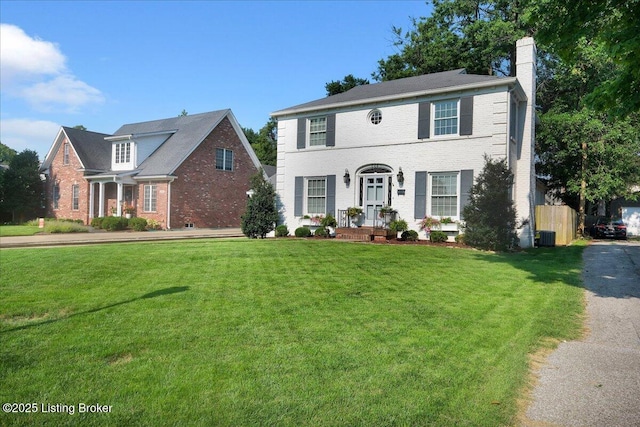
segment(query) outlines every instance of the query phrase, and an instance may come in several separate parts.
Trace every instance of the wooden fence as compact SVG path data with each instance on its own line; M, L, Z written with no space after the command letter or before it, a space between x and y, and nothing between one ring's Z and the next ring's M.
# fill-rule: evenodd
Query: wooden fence
M577 212L568 206L555 206L539 205L535 207L536 231L555 231L555 244L560 246L567 245L573 241L576 237L577 227Z

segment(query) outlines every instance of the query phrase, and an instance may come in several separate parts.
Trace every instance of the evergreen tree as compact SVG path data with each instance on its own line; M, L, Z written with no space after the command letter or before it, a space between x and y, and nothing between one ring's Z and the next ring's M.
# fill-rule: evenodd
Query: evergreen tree
M253 193L247 202L247 209L241 220L241 227L243 234L250 238L265 238L267 234L275 229L275 225L278 219L278 213L276 207L276 194L272 184L265 179L261 170L251 178L251 189Z
M4 192L1 209L12 213L12 222L21 222L30 217L35 217L39 212L42 206L43 198L43 186L39 172L39 162L38 155L35 151L29 150L24 150L12 158L9 164L9 168L4 172L3 181Z
M463 215L466 225L464 236L464 241L471 246L486 250L498 250L502 251L511 249L516 246L517 236L515 232L516 224L516 211L510 194L513 183L513 174L508 168L505 160L495 160L485 157L485 165L471 189L469 197L469 203L463 208Z

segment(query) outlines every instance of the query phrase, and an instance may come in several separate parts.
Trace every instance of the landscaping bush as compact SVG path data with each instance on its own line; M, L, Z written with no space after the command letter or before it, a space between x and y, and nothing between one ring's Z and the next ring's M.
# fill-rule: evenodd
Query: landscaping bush
M136 217L129 219L129 227L133 229L135 231L146 231L147 225L147 220L144 218Z
M401 236L401 240L406 241L417 241L418 239L418 234L416 231L412 230L407 230L403 232Z
M96 217L91 220L91 226L94 228L100 229L102 228L102 224L105 217Z
M277 226L275 230L275 236L278 237L286 237L289 235L289 231L286 225L282 224L282 225Z
M104 218L102 222L102 228L108 231L117 231L126 229L128 226L128 219L124 217L109 216Z
M66 233L89 232L88 228L81 223L74 221L70 221L50 221L45 223L44 231L47 233Z
M444 232L439 230L435 230L430 233L430 241L434 243L439 243L446 242L448 239L447 234Z
M463 244L465 243L465 237L464 233L461 233L457 235L456 234L455 239L456 243Z
M395 233L400 232L406 231L408 229L408 225L407 221L402 219L398 219L391 222L389 226L390 230Z
M262 170L251 177L251 190L253 190L253 195L247 199L247 204L246 211L241 217L241 227L243 234L250 238L265 238L268 233L274 230L279 215L276 206L276 197L275 190L270 182L264 179Z
M318 237L329 237L329 233L327 229L323 227L321 227L315 230L315 236Z
M300 227L295 230L295 236L298 237L310 237L311 235L311 230L307 227Z

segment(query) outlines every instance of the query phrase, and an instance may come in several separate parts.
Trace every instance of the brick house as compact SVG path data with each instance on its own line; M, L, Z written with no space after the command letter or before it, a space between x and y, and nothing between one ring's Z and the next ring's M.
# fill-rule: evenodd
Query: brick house
M211 228L240 226L240 217L244 213L251 176L260 170L260 163L232 112L228 109L218 111L125 125L110 135L63 127L59 131L41 167L47 178L47 215L51 217L81 220L87 224L95 217L110 215L122 216L133 210L133 215L156 220L163 228L170 229L189 227Z
M274 112L272 116L278 120L278 153L276 189L279 196L282 221L292 229L302 225L308 216L333 214L343 226L349 226L344 217L347 207L359 207L364 211L359 220L361 227L375 227L383 207L392 207L411 229L418 231L420 221L426 216L463 221L461 213L467 201L469 189L484 166L484 156L506 160L515 177L512 193L518 217L525 225L518 231L522 247L531 247L533 242L536 183L534 165L536 50L533 39L526 37L517 42L517 72L515 78L468 74L462 69L359 86L345 92Z

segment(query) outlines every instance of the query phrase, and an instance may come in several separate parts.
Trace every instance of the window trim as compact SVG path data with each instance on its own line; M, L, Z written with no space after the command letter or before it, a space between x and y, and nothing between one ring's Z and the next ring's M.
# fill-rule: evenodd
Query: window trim
M143 212L157 212L157 184L144 184L143 191Z
M327 212L328 186L328 180L326 176L310 176L304 178L304 196L303 200L304 202L303 211L308 215L325 215ZM310 187L309 186L310 181L324 181L324 196L310 196L309 191ZM309 209L310 204L309 202L312 197L315 199L324 199L324 204L322 212L311 212Z
M460 98L453 99L449 98L449 99L436 100L431 102L432 106L431 110L431 119L430 117L433 138L439 138L456 137L460 135ZM456 112L455 116L450 116L446 117L436 118L437 108L440 105L442 105L446 103L455 103L456 108ZM456 122L456 127L455 132L451 133L436 133L438 129L437 124L440 121L450 120L455 118Z
M52 208L55 210L59 209L60 190L60 186L58 182L57 182L53 184L52 193Z
M460 216L461 188L461 171L446 171L442 172L428 172L427 191L427 212L429 216L442 217L450 217L455 220L460 219L461 215ZM437 176L455 176L456 190L455 196L450 194L435 194L433 185L433 179ZM456 197L455 206L456 214L442 214L434 212L434 205L433 201L434 197Z
M234 171L234 154L233 150L228 149L224 148L216 148L215 161L215 169L217 170L230 172ZM221 167L219 167L218 160L218 154L222 152L222 162Z
M72 202L71 209L75 211L79 210L80 189L80 186L77 184L73 184L72 187Z
M131 163L131 142L115 143L115 164L126 164Z
M309 147L323 147L327 146L328 116L317 116L307 119L308 123L307 129L307 135L306 135ZM320 120L324 120L324 125L323 129L319 130L312 131L313 123L314 121L318 121ZM317 139L316 143L312 143L312 136L316 135L324 135L318 138ZM319 140L322 143L318 143Z
M69 165L70 161L70 150L69 143L67 142L65 142L63 146L63 165Z

